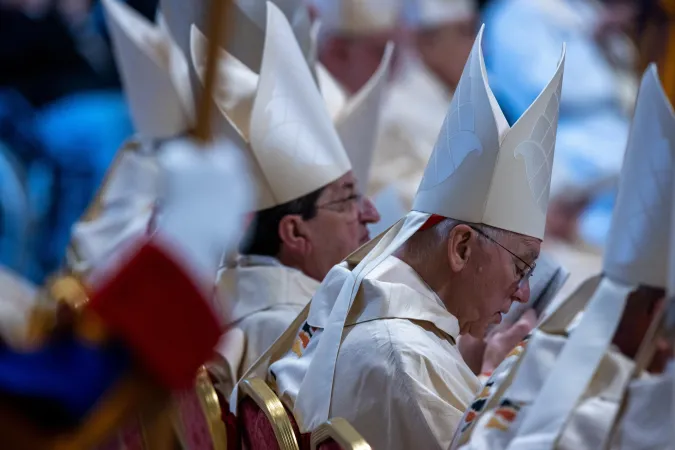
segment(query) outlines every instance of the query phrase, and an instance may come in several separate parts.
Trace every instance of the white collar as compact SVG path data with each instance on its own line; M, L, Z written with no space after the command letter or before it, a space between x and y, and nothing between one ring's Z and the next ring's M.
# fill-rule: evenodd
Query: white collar
M290 305L305 306L321 283L309 277L299 270L284 265L275 258L261 255L247 255L238 257L236 266L225 270L221 274L218 284L220 292L226 295L230 294L232 307L229 319L230 323L237 322L254 313L262 311L276 305Z
M459 335L459 324L457 318L449 313L438 297L410 266L394 256L390 256L372 271L364 280L344 326L348 326L375 320L397 318L431 323L456 341ZM349 271L344 263L333 268L312 301L308 318L310 326L324 328L345 277L349 275Z

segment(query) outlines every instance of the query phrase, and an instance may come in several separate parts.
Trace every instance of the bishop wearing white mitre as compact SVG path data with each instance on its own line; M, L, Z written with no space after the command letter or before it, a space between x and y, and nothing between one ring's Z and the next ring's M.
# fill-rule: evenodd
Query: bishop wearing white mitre
M311 431L331 417L346 417L374 448L447 448L464 409L479 389L479 380L464 362L455 345L459 335L468 333L482 339L489 324L498 323L513 301L528 301L529 281L543 236L563 70L562 58L550 83L516 124L510 129L487 83L481 48L482 29L475 43L423 179L412 211L379 239L372 242L330 271L307 309L260 360L277 360L269 367L270 380L276 384L278 395L292 410L303 432ZM260 375L255 364L246 375Z
M370 239L366 225L379 219L374 206L360 195L361 181L366 182L379 112L382 85L386 79L392 50L390 46L376 74L333 120L330 116L292 29L283 13L270 1L267 5L262 58L258 74L223 49L220 70L228 81L226 88L213 99L224 118L219 127L229 128L231 137L250 157L259 198L255 216L240 249L241 255L236 262L227 264L218 280L218 294L231 302L232 308L226 317L231 328L217 350L218 355L211 368L220 380L219 389L227 396L242 373L279 337L306 305L330 268ZM191 30L191 56L196 74L201 76L206 58L207 38L194 25Z
M669 240L672 246L673 182L675 171L675 115L658 78L656 67L651 65L642 79L619 185L619 195L608 237L602 272L586 280L578 290L559 305L532 335L520 357L503 363L496 371L484 392L502 392L497 395L481 395L466 413L453 448L480 449L521 448L527 443L539 449L551 448L576 450L606 448L609 441L613 448L666 448L645 443L667 439L659 428L659 414L671 401L656 400L667 376L659 375L673 350L666 342L651 334L650 324L659 317L669 279ZM624 429L614 428L627 386L629 390Z

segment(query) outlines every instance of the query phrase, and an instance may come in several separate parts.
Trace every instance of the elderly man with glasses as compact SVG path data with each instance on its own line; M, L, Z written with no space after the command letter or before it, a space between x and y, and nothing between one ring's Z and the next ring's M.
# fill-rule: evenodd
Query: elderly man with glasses
M261 359L268 365L268 381L274 384L280 399L291 409L302 433L311 432L333 416L347 419L374 449L448 449L462 414L482 387L479 379L458 348L459 337L469 335L482 340L490 324L498 324L513 302L527 302L530 294L529 277L534 269L544 233L563 68L562 59L550 82L520 119L511 128L493 96L485 72L481 46L482 30L474 45L422 179L411 211L384 234L330 270L305 312ZM483 369L490 370L511 351L508 338L489 341L483 360ZM260 375L256 364L249 374ZM520 338L527 333L527 320L523 329Z

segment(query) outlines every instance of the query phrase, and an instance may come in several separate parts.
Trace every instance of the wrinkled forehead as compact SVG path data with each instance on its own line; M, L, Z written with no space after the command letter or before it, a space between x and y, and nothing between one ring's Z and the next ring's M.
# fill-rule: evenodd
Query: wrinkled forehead
M322 199L331 200L345 197L358 192L359 187L357 186L357 182L351 170L349 172L327 185L324 189L320 197Z
M509 249L512 251L522 259L529 264L534 263L539 256L541 248L541 240L532 237L510 232L505 235L507 235Z

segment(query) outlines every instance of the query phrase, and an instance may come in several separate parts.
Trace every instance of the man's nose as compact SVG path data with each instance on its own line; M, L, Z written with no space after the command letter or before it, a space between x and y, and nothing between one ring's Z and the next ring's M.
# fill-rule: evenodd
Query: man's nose
M512 300L522 303L528 303L530 296L530 286L529 277L526 277L518 286L516 290L512 296Z
M361 223L375 223L379 222L381 218L379 213L376 207L368 197L364 197L360 205L359 215Z

